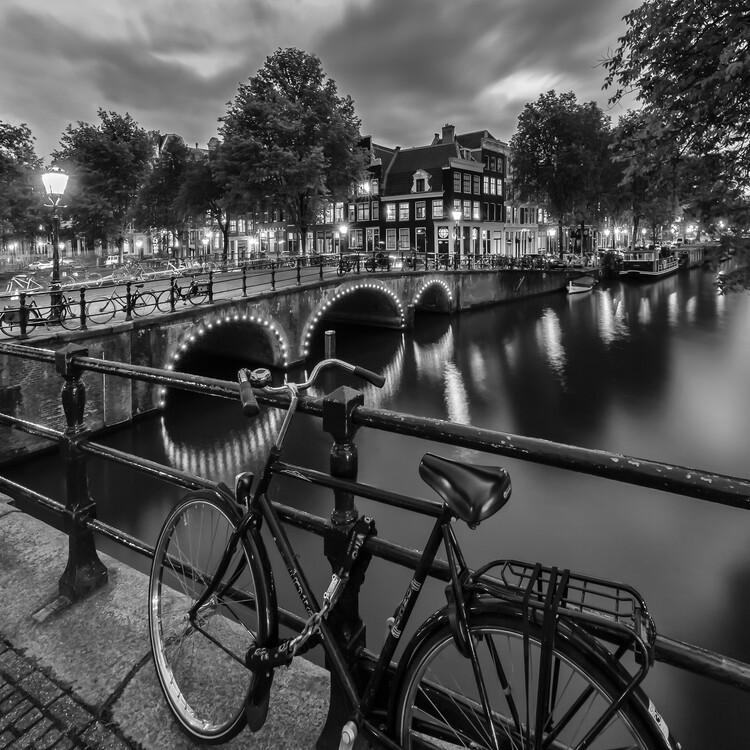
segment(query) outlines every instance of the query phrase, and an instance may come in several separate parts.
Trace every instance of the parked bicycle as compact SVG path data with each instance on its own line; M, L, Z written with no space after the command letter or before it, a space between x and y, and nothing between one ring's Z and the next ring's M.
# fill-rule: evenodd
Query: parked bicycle
M366 259L364 264L365 268L368 272L373 272L379 269L382 270L390 270L391 266L391 260L389 254L385 252L376 252Z
M168 312L174 310L177 302L181 301L185 304L190 303L196 305L202 304L208 299L209 293L209 281L197 281L195 277L191 277L190 283L186 286L180 286L175 279L168 289L164 290L158 294L157 303L158 309L164 312Z
M32 292L36 290L42 289L42 284L38 282L33 275L25 274L17 274L10 279L7 283L5 291L6 294L12 294L11 299L18 300L20 292Z
M68 328L77 328L80 315L80 306L77 301L63 294L56 312L49 304L40 306L33 294L25 294L23 308L20 304L6 305L0 313L0 329L6 337L21 337L25 327L27 334L30 329L41 327L47 328L58 325ZM20 301L20 295L10 299ZM25 325L21 324L25 315Z
M342 276L352 270L357 268L358 261L357 256L342 256L339 257L336 269L337 276Z
M337 359L327 359L314 367L308 381L272 387L267 369L238 373L244 414L259 413L253 388L289 396L289 406L254 491L252 474L239 474L234 492L191 491L168 515L157 541L149 582L149 633L159 683L180 726L195 742L217 744L233 737L247 724L255 732L265 723L275 669L319 644L346 697L348 720L342 728L341 748L351 748L358 731L389 749L424 750L428 748L556 749L679 748L640 685L653 659L655 628L642 598L632 587L537 564L497 560L472 571L467 565L452 526L457 519L473 528L499 511L511 497L510 477L502 467L469 464L427 453L419 466L420 475L442 500L424 512L436 519L412 579L387 624L389 632L377 660L354 648L352 670L327 621L338 603L360 550L373 530L373 520L362 517L353 525L321 606L268 494L277 476L313 481L317 471L283 461L284 442L301 393L315 384L324 368L340 368L381 387L385 378ZM280 640L274 577L260 529L265 522L307 614L305 625L296 636ZM444 545L450 576L445 605L417 628L394 665L393 658L440 546ZM336 479L339 488L377 500L377 488ZM206 678L208 674L221 675L221 689ZM392 494L384 492L382 499L393 502Z
M153 314L157 306L157 298L152 292L143 289L144 284L136 284L131 287L130 301L128 295L121 293L121 288L114 287L108 296L97 298L88 303L86 314L90 320L95 323L102 324L110 321L117 312L130 312L134 315L141 317Z

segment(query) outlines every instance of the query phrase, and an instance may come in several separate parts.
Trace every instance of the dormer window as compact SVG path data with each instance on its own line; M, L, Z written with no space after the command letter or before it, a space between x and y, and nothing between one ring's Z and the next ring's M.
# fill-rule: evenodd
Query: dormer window
M431 188L430 183L431 178L429 173L423 170L417 170L413 175L413 183L411 191L413 193L418 193L429 192Z

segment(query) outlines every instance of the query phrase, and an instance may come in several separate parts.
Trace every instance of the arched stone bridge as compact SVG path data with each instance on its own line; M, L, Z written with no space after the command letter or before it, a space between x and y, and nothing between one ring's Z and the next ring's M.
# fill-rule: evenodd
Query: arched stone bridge
M246 297L216 300L212 305L186 306L169 314L90 328L84 331L64 331L28 341L44 348L56 348L72 341L87 348L90 356L183 372L198 372L202 361L224 358L246 360L248 364L283 368L305 361L312 343L336 322L404 329L412 327L419 312L448 313L565 289L564 272L533 270L460 270L456 271L392 272L321 280ZM124 421L160 406L163 394L148 384L102 375L98 381L92 374L87 382L87 420L92 428ZM23 371L29 364L17 359L8 365L19 373L9 373L14 382L28 384L29 394L16 394L25 405L27 418L34 419L37 407L43 410L59 402L58 381Z

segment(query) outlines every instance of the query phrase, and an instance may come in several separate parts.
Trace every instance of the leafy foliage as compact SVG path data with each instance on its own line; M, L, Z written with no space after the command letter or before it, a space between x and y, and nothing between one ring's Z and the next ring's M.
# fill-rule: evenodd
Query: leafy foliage
M0 225L3 235L18 235L32 239L42 218L43 191L40 177L41 159L36 156L33 144L33 138L29 129L25 124L16 126L0 121Z
M526 104L519 117L517 130L511 140L514 191L521 201L531 200L547 204L561 226L574 219L581 220L587 215L593 219L599 211L603 169L608 160L609 120L594 102L579 104L573 92L558 94L552 90L538 97L536 102Z
M98 109L100 123L96 126L79 121L76 127L69 125L61 139L61 149L53 154L54 158L65 165L71 176L66 196L73 228L90 242L114 240L120 247L134 208L139 188L142 183L154 149L155 136L142 129L129 114L122 115Z
M260 207L283 207L290 223L299 229L304 244L307 229L323 201L346 195L365 165L365 156L358 150L360 120L356 117L352 98L338 96L335 82L325 78L320 59L294 48L277 50L248 82L240 85L237 95L223 118L222 170L232 199Z

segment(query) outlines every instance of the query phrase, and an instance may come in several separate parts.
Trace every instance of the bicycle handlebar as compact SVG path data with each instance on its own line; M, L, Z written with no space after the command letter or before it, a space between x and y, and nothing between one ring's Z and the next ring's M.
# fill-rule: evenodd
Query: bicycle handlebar
M385 383L385 377L368 369L357 366L338 359L326 359L315 365L308 380L297 383L287 383L280 386L269 386L259 382L255 383L256 387L261 387L269 393L282 393L286 391L293 394L299 391L305 390L314 384L322 370L333 367L345 370L365 380L378 388L382 388ZM260 410L253 391L253 375L259 371L248 372L247 368L242 368L238 374L243 414L248 417L257 415Z

